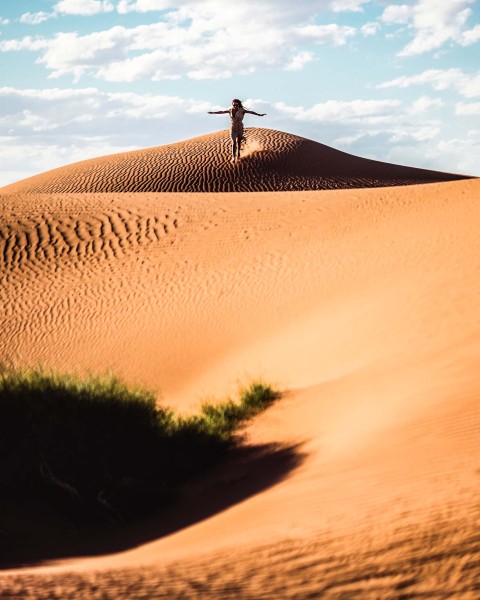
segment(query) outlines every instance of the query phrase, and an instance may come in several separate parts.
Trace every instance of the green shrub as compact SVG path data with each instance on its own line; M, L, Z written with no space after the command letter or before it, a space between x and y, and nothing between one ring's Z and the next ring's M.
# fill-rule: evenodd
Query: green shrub
M264 383L255 383L241 391L238 404L231 400L218 404L204 404L200 415L189 417L177 416L172 410L158 406L153 393L139 388L129 388L115 378L90 378L84 381L72 376L45 372L41 370L23 370L2 369L0 373L0 492L4 498L16 499L33 498L48 502L63 513L78 519L122 520L158 507L170 499L179 485L211 466L223 456L235 440L234 433L243 422L270 404L278 395Z
M208 432L212 432L221 439L228 441L232 439L232 435L241 424L266 408L278 397L278 393L274 391L271 387L261 382L256 382L247 387L244 387L239 390L239 402L236 403L230 399L220 404L216 403L204 403L202 406L202 411L199 419Z

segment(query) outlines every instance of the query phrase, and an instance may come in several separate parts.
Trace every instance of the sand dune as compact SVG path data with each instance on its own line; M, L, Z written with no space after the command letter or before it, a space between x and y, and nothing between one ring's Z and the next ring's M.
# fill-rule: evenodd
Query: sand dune
M220 192L318 190L374 187L445 181L463 178L462 176L389 164L357 157L295 135L269 129L249 128L245 131L247 140L242 160L233 165L229 161L231 152L228 132L223 131L164 146L112 155L79 162L41 174L3 188L4 192L52 193L135 192Z
M283 399L247 427L249 445L284 450L274 465L242 459L219 470L199 489L195 513L185 516L182 508L148 523L149 535L133 537L123 553L60 562L0 574L0 593L21 597L192 598L374 598L429 597L477 598L480 592L479 488L480 296L479 180L351 190L191 194L181 193L60 193L72 166L1 189L0 360L22 365L40 363L78 372L113 370L128 381L143 383L157 390L172 407L194 411L203 395L228 393L243 377L261 375L287 391ZM112 157L90 162L89 183L115 185L110 172ZM382 182L382 165L368 162L372 181ZM313 165L317 145L311 142ZM178 524L164 536L170 522ZM3 531L13 526L0 521Z

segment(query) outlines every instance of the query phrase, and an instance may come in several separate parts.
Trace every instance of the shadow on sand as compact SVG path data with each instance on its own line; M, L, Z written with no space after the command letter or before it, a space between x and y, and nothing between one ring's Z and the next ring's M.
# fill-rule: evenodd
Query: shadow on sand
M181 491L178 500L157 513L128 524L76 529L66 525L50 528L47 523L33 523L29 533L24 530L21 535L9 532L9 521L0 503L3 515L0 531L0 569L38 566L52 560L86 556L95 556L124 551L173 533L206 519L280 482L302 463L305 457L300 444L284 446L273 445L241 446L233 450L231 454L216 467L196 480L191 481Z

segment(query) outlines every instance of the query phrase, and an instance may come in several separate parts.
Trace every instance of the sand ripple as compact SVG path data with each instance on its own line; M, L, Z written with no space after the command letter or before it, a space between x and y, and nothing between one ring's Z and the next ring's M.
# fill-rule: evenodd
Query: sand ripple
M101 326L111 329L102 315L113 310L115 327L121 327L125 320L134 319L139 306L147 315L150 307L158 301L150 296L149 282L155 279L155 275L146 274L142 282L131 271L148 262L149 248L168 247L179 225L177 210L166 210L161 207L137 206L123 197L124 205L117 204L114 199L91 195L88 203L83 196L54 197L38 195L36 203L23 203L18 196L3 197L0 227L0 323L2 334L2 348L0 360L22 364L51 362L52 352L62 359L56 364L71 363L68 357L75 356L82 345L101 345ZM118 311L119 305L125 307L125 298L130 309ZM34 357L30 354L33 345Z
M472 531L465 533L461 521L457 532L449 525L439 522L436 530L421 526L415 532L417 543L411 544L412 531L405 530L398 533L385 545L376 544L366 530L361 539L355 535L335 540L326 536L317 538L284 540L276 544L215 554L194 562L189 560L173 563L167 566L157 565L99 571L58 573L50 575L11 575L0 579L1 598L47 600L54 598L65 600L82 598L104 600L166 599L177 598L200 599L208 598L237 599L302 599L323 598L328 600L365 598L369 599L462 598L472 600L478 598L478 565L480 558L480 541Z
M461 177L455 175L390 164L356 157L304 138L271 129L251 128L246 130L247 140L242 159L233 165L230 161L230 144L228 132L222 131L168 145L96 158L76 163L41 174L3 188L3 192L56 193L87 192L213 192L323 190L390 186L453 180Z
M108 212L100 212L95 215L76 215L66 214L60 217L46 214L26 218L3 220L0 224L0 259L3 272L10 272L21 275L26 268L35 271L39 266L56 268L59 261L65 260L78 266L94 259L109 260L138 245L159 240L177 227L177 220L167 215L143 215L119 208Z

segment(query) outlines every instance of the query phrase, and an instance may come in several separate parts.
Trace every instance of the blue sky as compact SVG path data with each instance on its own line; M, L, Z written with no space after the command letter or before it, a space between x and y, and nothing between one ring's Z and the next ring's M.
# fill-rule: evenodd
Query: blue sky
M262 118L246 115L245 126L261 126L296 134L360 156L402 164L480 176L480 0L405 0L394 3L380 0L246 0L229 3L222 0L0 0L0 186L55 167L96 156L171 143L229 127L227 117L207 115L207 111L229 107L232 97L242 98L248 107L268 115Z

